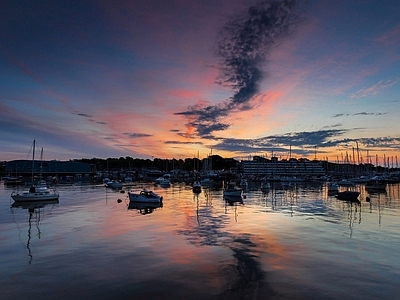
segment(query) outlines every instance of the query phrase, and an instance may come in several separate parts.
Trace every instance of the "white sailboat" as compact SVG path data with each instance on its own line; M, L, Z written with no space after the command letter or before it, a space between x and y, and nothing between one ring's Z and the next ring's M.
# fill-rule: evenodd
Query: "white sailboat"
M36 142L34 139L33 143L32 166L32 184L29 190L24 192L20 193L17 191L13 191L11 195L11 198L16 202L26 202L37 201L58 200L59 198L59 194L53 190L49 188L37 188L34 184L34 170L35 152L35 148Z

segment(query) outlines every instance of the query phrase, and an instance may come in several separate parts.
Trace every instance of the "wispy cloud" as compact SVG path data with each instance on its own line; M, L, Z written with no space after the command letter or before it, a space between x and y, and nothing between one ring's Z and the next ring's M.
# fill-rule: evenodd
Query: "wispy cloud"
M251 109L250 99L259 92L259 84L263 77L262 68L272 47L276 46L298 26L299 20L296 0L281 1L273 0L267 0L249 8L247 12L234 18L221 29L219 40L215 51L220 59L218 84L231 87L235 94L231 97L218 105L192 106L186 111L175 114L187 116L190 120L187 126L194 127L199 136L208 136L215 131L222 131L228 129L230 125L220 120L233 112Z
M169 144L184 145L200 145L203 143L199 142L193 142L189 141L189 142L178 141L168 140L170 141L165 141L164 144Z
M386 115L387 113L376 112L370 113L372 112L357 112L359 113L347 114L342 113L333 115L332 118L344 117L357 116L377 116Z
M129 137L132 138L136 138L149 137L153 136L151 134L139 133L124 133L124 135Z
M79 113L76 115L88 118L93 118L93 116L83 113Z
M397 25L386 32L376 39L376 41L381 43L386 46L391 48L395 46L398 46L400 42L400 24Z
M356 113L352 115L354 116L361 115L370 116L374 115L377 116L384 115L388 113L373 113L363 112L359 112L361 113Z
M394 85L399 82L400 78L398 77L394 77L396 78L390 78L385 80L381 80L372 86L361 89L354 93L349 97L353 98L360 98L378 94L380 91L388 88Z

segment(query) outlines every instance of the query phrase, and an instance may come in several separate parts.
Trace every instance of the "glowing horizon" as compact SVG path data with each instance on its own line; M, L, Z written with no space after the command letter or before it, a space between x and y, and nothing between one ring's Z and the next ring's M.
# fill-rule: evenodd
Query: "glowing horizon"
M1 59L0 104L0 160L7 161L25 158L34 138L43 149L45 160L63 160L99 157L176 158L205 157L211 152L227 158L249 157L253 155L304 158L336 161L351 153L357 144L363 160L380 161L389 158L396 164L400 151L400 128L396 126L400 108L400 57L396 51L400 46L400 3L393 0L383 4L377 0L362 4L343 1L333 4L316 1L285 1L221 0L186 5L174 1L168 5L162 1L120 1L117 6L104 1L88 4L77 1L66 7L56 2L46 5L40 3L10 4L0 13L3 27ZM264 17L278 22L261 23Z

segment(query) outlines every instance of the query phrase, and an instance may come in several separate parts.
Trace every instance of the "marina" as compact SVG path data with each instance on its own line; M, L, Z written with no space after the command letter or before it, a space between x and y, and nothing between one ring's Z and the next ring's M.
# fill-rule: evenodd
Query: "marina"
M399 298L400 266L400 129L398 125L400 84L400 0L377 1L221 0L203 1L120 0L116 1L6 1L0 12L2 23L0 133L0 300L92 300L183 300L234 300L239 299L310 300L390 300Z
M397 297L400 265L400 243L398 237L400 211L399 184L387 184L384 191L367 191L364 185L357 184L353 187L338 187L338 191L352 190L359 193L359 202L340 200L328 192L328 182L296 182L287 187L278 182L271 182L267 189L261 187L261 183L249 181L246 193L240 200L225 199L222 188L209 188L203 186L200 193L194 193L190 183L173 183L166 189L152 182L141 181L120 189L111 189L101 184L77 183L56 185L60 200L45 202L15 203L10 196L15 187L9 187L0 182L0 254L2 258L0 286L4 299L43 299L47 294L57 299L127 299L267 299L392 299ZM162 198L162 203L129 202L128 190L151 190Z

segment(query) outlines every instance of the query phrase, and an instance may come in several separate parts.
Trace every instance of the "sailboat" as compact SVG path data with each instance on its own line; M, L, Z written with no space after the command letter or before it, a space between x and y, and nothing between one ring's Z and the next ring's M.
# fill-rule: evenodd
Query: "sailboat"
M33 143L32 160L32 183L30 189L21 193L14 191L12 192L11 197L15 202L26 202L37 201L58 200L59 198L59 194L53 190L49 188L37 188L34 184L34 172L35 152L35 148L36 142L34 139Z

